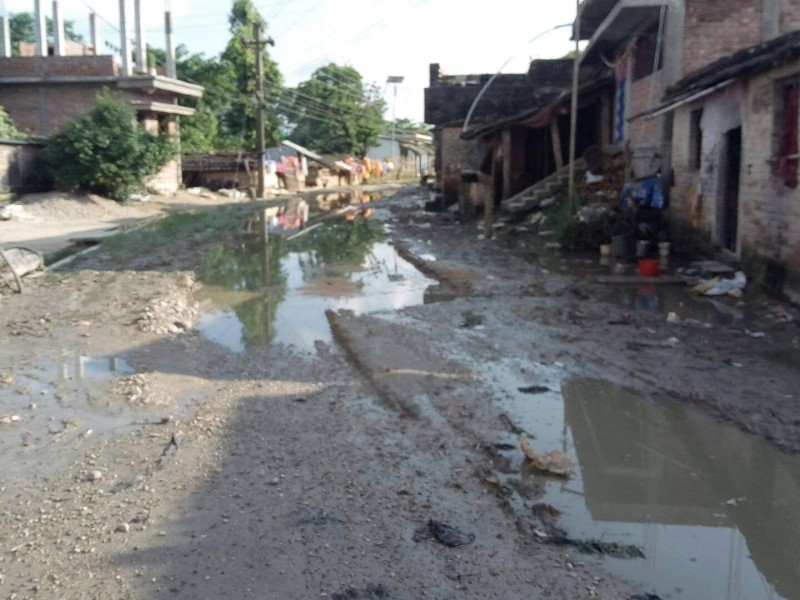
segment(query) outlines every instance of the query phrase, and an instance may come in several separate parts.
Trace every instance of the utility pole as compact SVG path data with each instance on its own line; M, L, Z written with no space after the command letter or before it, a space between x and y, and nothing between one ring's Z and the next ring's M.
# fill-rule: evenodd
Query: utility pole
M257 113L256 117L257 127L258 184L257 185L257 198L263 198L265 195L265 159L264 116L265 103L264 90L264 77L263 48L265 43L261 37L261 24L257 21L254 25L254 44L256 56L256 78L257 100Z
M251 45L255 48L256 68L256 78L257 110L256 114L258 169L257 198L263 198L265 194L265 159L266 151L265 147L264 128L265 95L264 88L264 70L263 53L266 46L274 46L274 40L270 37L262 40L262 28L261 23L257 22L254 25L254 41Z
M580 47L581 11L580 0L576 0L576 17L574 34L575 40L575 53L573 69L572 95L569 158L569 175L568 202L572 202L576 187L575 174L576 148L576 142L578 115L579 93L579 82L581 58L580 53Z

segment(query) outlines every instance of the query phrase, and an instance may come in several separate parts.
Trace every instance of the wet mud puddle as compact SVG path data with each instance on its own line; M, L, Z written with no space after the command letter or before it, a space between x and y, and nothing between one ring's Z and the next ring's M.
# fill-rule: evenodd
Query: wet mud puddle
M381 226L358 215L329 220L305 234L289 240L273 237L267 244L257 241L244 241L234 246L218 245L202 261L198 274L204 285L199 295L202 313L195 326L204 336L238 353L275 343L291 344L302 350L314 351L316 341L332 342L332 336L325 312L329 310L349 310L359 314L397 309L442 300L438 283L426 277L407 261L403 260L386 240L386 234Z
M0 387L0 472L3 476L36 474L43 477L56 471L58 467L75 459L100 436L132 428L136 419L129 415L124 416L111 404L109 392L114 378L135 374L135 370L124 359L117 357L89 357L65 352L59 359L39 361L34 365L18 365L13 369L3 369L5 381Z
M676 401L652 403L604 381L565 378L554 367L541 367L519 378L521 365L506 365L495 381L510 393L501 401L510 424L529 432L537 452L564 451L576 461L573 477L565 481L535 474L524 459L512 434L495 454L499 479L513 491L512 506L526 515L541 514L542 505L555 508L561 514L547 519L572 539L597 541L640 549L645 558L604 558L608 569L662 598L687 599L759 600L800 598L800 460L780 453L762 440L717 423ZM533 395L516 391L535 382L552 391ZM538 531L548 529L535 521Z

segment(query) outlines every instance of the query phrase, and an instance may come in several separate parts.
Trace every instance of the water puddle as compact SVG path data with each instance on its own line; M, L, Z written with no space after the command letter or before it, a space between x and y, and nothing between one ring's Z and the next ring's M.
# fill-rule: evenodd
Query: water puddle
M662 284L622 284L617 283L603 285L599 300L612 304L627 312L638 313L659 313L665 316L672 312L676 313L682 320L693 320L715 326L742 324L747 322L753 318L752 310L740 302L725 297L709 298L695 295L684 285ZM595 281L598 276L615 275L614 267L616 260L578 253L556 253L545 251L535 256L534 260L543 267L551 272L568 274L589 281ZM630 274L634 274L635 264L626 264Z
M0 424L0 470L4 475L21 474L43 476L56 470L57 466L75 459L76 453L97 436L123 429L132 425L132 419L115 413L109 402L110 380L136 372L122 357L90 357L66 353L59 359L32 366L24 365L6 372L14 378L10 384L0 386L0 414L15 419L12 423ZM58 447L57 458L50 451L46 464L41 461L41 453L52 446Z
M438 283L426 277L398 255L394 247L387 243L384 231L361 216L348 214L325 222L294 239L271 238L270 243L243 242L231 247L219 245L202 261L199 273L204 285L199 297L202 314L195 327L204 335L236 353L275 342L294 345L304 350L313 351L316 340L332 341L325 310L350 310L358 314L397 309L443 299L437 295Z
M605 559L611 571L664 598L689 599L761 600L798 597L800 577L800 460L780 453L764 441L715 422L677 401L650 402L603 381L572 379L561 382L558 369L541 366L521 380L518 369L499 376L499 382L510 392L504 401L509 422L531 433L536 451L560 450L570 455L579 467L568 482L536 475L523 463L521 451L500 445L497 474L512 491L526 481L534 496L514 495L513 504L530 517L533 503L545 503L562 512L557 524L573 538L636 546L643 551L646 559ZM516 389L533 383L547 386L552 392L535 395L521 394ZM512 434L500 441L517 444Z

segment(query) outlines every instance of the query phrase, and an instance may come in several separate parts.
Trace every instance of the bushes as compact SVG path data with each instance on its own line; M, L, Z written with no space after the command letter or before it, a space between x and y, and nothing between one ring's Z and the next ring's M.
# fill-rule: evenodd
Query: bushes
M74 120L63 129L48 139L41 156L42 174L51 180L56 188L65 191L81 190L101 194L119 201L127 201L133 193L142 190L146 180L156 174L176 154L175 146L167 136L153 136L137 124L135 110L118 95L106 91L99 95L96 104L90 112Z
M27 138L27 136L18 131L6 111L0 105L0 139L17 140L22 140Z

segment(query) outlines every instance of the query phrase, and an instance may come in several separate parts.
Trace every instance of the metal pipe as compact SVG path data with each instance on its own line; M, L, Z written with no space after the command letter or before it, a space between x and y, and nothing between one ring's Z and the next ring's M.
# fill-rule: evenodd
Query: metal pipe
M46 16L43 7L43 0L35 0L35 20L34 29L36 48L36 56L44 57L48 56L48 48L46 22Z
M132 72L131 63L131 54L130 43L128 37L127 13L126 0L120 0L119 4L120 20L120 29L122 72L123 76L130 76Z
M465 119L462 132L466 132L474 112L479 102L488 89L499 76L504 68L516 57L518 53L515 53L505 61L498 71L490 78L479 92L472 104ZM571 27L572 23L558 25L540 33L535 36L527 42L526 47L543 36L547 34L562 28Z
M63 15L60 9L58 0L53 0L53 17L54 39L54 56L66 56L66 45L64 31L64 24Z

